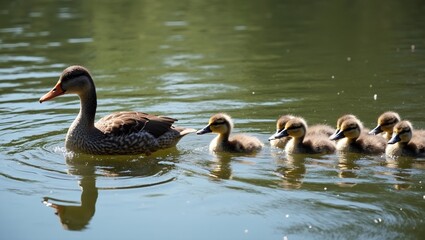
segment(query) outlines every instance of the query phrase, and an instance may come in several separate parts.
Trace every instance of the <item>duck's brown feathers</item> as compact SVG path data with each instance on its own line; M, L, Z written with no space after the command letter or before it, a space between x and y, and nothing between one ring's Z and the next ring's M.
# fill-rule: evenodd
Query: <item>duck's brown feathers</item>
M105 134L119 135L123 135L137 132L144 131L148 132L157 138L165 133L170 130L172 124L178 120L170 117L157 116L141 112L133 112L119 112L113 113L100 119L95 125L95 126Z

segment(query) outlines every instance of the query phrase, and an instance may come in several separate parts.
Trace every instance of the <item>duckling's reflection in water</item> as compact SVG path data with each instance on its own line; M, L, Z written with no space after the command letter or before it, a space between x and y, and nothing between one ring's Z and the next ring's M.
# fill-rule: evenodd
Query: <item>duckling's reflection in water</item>
M420 166L420 164L414 167L414 159L409 157L400 157L396 159L392 158L387 158L385 164L386 162L386 165L389 169L387 173L385 174L393 176L396 181L395 185L394 183L394 188L397 190L406 190L411 188L412 184L412 176L411 172L413 167L414 168ZM422 168L425 168L425 165L423 165Z
M96 187L96 177L123 176L144 177L157 175L159 172L162 177L166 173L172 170L175 166L172 164L161 163L161 161L174 161L175 155L169 152L167 156L157 156L160 154L155 154L148 157L144 156L101 156L95 157L83 154L67 154L66 161L68 168L68 174L80 177L79 184L82 190L80 203L78 202L48 197L44 197L43 202L45 205L53 208L61 223L64 229L78 231L84 230L87 226L95 214L96 204L98 197L98 190L113 190L148 187L166 183L173 181L175 178L173 177L156 182L129 186L105 187L100 188Z
M302 187L304 177L306 173L305 161L308 155L298 154L287 154L286 156L281 154L276 154L275 157L277 166L276 173L281 177L281 181L277 184L281 187L285 189L298 189Z
M232 170L231 165L232 155L224 153L219 153L221 154L215 154L212 166L211 165L210 176L211 176L218 179L232 179Z
M337 183L338 186L343 187L352 187L358 184L354 181L350 181L350 179L356 179L358 176L356 172L360 168L358 164L357 165L355 161L359 159L361 155L356 153L352 153L340 152L338 155L338 177L344 180Z
M235 163L248 165L255 164L254 161L250 161L243 158L248 157L252 157L256 156L257 153L246 154L240 153L234 154L236 153L218 152L213 154L214 158L212 163L210 167L211 168L210 172L210 176L216 179L220 179L225 180L233 179L232 166L232 162L236 162Z

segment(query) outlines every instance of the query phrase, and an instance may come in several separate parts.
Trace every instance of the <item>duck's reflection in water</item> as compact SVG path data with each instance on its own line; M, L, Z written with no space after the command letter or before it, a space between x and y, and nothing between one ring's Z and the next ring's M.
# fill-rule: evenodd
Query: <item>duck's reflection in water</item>
M147 157L137 156L103 156L95 157L87 155L66 155L66 161L68 168L68 174L79 177L79 185L82 189L80 201L72 201L49 197L44 197L43 202L45 205L55 209L55 213L58 217L64 229L78 231L84 230L92 219L95 213L99 190L113 190L133 188L142 188L167 183L173 181L175 177L163 178L164 174L174 169L175 154L171 154L160 156L155 155ZM107 178L111 176L116 177L132 177L143 178L151 176L159 176L156 182L150 182L139 184L140 181L134 181L139 183L132 185L121 185L110 187L102 187L100 188L96 186L96 178Z

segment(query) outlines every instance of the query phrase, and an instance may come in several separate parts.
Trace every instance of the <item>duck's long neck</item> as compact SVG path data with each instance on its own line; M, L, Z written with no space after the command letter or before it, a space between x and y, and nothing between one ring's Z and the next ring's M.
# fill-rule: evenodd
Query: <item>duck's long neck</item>
M80 110L78 115L76 119L74 120L73 127L83 129L89 129L94 128L94 123L97 105L97 101L96 92L94 86L87 91L79 95L80 99Z

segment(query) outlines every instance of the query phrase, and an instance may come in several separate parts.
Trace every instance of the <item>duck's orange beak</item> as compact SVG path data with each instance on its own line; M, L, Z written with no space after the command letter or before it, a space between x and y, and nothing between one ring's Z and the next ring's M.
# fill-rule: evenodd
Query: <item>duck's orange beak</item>
M62 88L61 83L60 81L54 86L55 87L39 99L40 104L41 103L45 101L47 101L56 97L64 94L65 92Z

